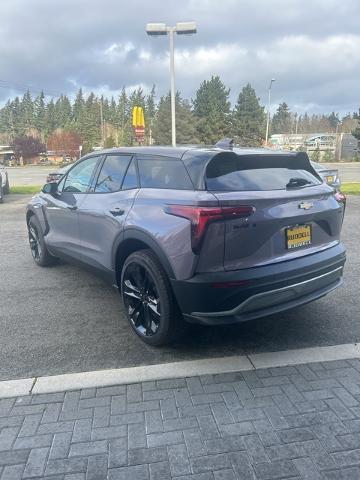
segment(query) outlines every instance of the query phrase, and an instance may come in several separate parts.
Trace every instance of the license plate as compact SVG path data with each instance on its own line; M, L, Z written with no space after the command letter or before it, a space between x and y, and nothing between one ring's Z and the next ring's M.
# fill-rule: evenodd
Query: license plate
M311 244L311 225L300 225L302 226L291 227L286 229L286 243L288 249L292 249L304 246Z
M324 178L326 178L326 182L329 184L332 184L333 183L335 179L334 176L330 175L329 175Z

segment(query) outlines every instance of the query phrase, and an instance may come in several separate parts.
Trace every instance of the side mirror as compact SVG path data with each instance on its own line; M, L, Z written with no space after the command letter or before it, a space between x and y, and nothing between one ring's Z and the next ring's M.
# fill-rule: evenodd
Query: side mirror
M43 186L42 191L44 193L50 194L53 195L57 193L58 191L58 184L55 182L51 182L53 183L48 183Z

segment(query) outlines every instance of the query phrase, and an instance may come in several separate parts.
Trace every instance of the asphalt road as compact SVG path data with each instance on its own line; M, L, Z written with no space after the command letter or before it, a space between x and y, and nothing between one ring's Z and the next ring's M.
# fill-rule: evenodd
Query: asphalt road
M8 170L10 185L14 185L18 186L23 185L42 185L45 183L47 174L55 171L59 168L55 166L26 166L24 167L9 167ZM336 168L339 170L341 178L343 182L360 182L360 162L355 163L340 163L342 164L334 163L328 164L329 168Z
M39 268L33 263L28 246L24 216L27 197L11 194L0 207L0 380L148 364L153 364L181 360L290 349L305 347L331 345L360 341L360 311L359 282L360 260L360 225L359 221L360 197L349 197L343 235L348 251L344 286L322 299L292 311L236 326L216 327L192 327L186 338L173 347L157 349L145 345L133 334L124 317L118 293L97 277L71 265L62 264L49 268Z

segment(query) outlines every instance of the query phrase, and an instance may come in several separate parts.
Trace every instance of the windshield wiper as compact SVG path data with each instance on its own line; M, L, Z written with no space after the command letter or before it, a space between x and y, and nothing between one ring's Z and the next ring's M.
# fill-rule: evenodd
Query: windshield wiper
M298 177L292 177L294 178L290 178L289 182L285 185L287 189L301 187L310 184L312 184L312 182L304 178Z

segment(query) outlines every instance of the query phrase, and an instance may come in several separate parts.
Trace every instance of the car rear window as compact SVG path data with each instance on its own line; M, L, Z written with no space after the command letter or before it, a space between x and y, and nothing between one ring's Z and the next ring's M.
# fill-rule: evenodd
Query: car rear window
M193 188L192 184L186 169L181 160L172 158L165 158L163 157L157 158L150 156L138 158L138 163L141 187L144 188L180 189L187 190L192 190Z
M257 191L280 190L289 188L304 187L321 184L321 181L315 176L309 161L295 156L275 155L244 155L226 154L222 156L218 155L211 160L206 169L206 186L209 191Z

